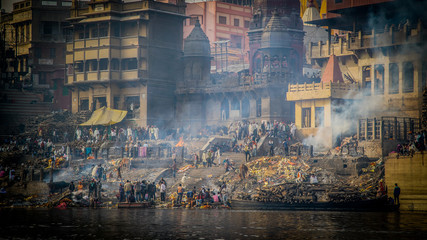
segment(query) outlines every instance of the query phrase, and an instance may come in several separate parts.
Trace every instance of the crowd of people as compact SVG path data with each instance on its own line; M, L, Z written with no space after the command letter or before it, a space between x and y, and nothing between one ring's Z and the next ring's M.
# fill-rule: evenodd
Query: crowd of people
M156 201L157 200L164 203L170 202L177 206L189 204L190 207L199 207L203 205L215 203L222 203L225 205L229 204L228 202L225 183L222 184L217 191L212 191L204 186L197 190L195 186L192 189L186 190L180 183L175 191L171 190L168 191L166 180L162 178L156 183L145 180L132 182L128 180L124 182L119 183L119 190L116 196L119 202L132 203L136 203Z
M426 132L424 131L420 131L409 136L408 142L403 143L399 143L396 148L396 152L400 155L407 156L413 156L415 152L419 151L422 152L426 150L427 141L426 136Z

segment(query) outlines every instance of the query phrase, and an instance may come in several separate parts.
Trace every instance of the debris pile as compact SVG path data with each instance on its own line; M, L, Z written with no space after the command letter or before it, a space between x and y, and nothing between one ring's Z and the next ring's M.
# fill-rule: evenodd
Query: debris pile
M383 180L384 172L383 164L381 159L375 162L370 163L368 167L362 169L361 175L341 176L337 174L330 169L321 168L317 166L313 167L306 163L309 161L296 157L289 157L275 156L273 157L262 157L246 164L249 170L249 177L246 179L242 179L235 174L227 174L223 180L227 182L227 185L232 186L233 197L238 199L251 200L262 202L276 202L293 204L298 203L323 202L343 203L348 202L353 202L378 198L385 195Z

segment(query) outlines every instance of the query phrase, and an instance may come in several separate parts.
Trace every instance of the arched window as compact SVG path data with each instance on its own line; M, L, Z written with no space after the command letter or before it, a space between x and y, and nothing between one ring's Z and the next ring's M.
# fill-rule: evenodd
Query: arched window
M233 98L231 108L231 110L240 110L240 102L236 99L238 98Z
M389 68L389 94L395 94L399 93L399 68L397 64L395 63L390 63Z
M263 72L269 72L270 70L270 60L268 56L266 54L263 59Z
M403 92L413 92L414 90L414 68L412 62L405 62L403 65Z
M221 104L221 120L227 120L229 117L229 104L228 99L224 99Z
M242 118L249 118L250 114L250 102L248 98L246 96L242 101Z
M383 94L384 92L384 65L375 65L374 79L375 83L375 93L378 94Z
M282 68L283 69L287 69L288 67L287 57L285 56L283 56L281 64Z
M262 103L261 98L258 98L256 101L256 115L257 117L261 117L262 115Z
M280 64L279 57L276 55L272 57L271 61L271 65L272 71L276 72L279 71L280 71Z
M260 73L262 69L262 57L260 52L257 52L254 57L253 61L254 67L253 71L257 73Z

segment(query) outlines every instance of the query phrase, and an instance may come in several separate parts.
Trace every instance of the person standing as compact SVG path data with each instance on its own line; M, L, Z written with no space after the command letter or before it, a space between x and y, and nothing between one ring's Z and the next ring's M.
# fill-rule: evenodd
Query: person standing
M177 169L176 159L174 159L173 161L173 165L172 163L171 167L173 174L174 179L176 177L176 173Z
M75 190L75 186L73 182L74 181L71 181L69 187L70 192L73 192Z
M394 194L394 202L398 205L400 205L399 197L400 195L400 190L401 192L400 188L397 183L395 183Z
M246 162L250 161L251 155L250 157L250 152L248 144L244 146L246 147L244 149L245 157L245 162Z
M288 143L286 139L283 141L283 144L285 156L288 156Z
M215 157L218 162L218 166L222 165L221 164L221 155L220 148L218 148L216 152L216 157Z
M268 143L270 147L270 156L274 156L274 142L271 138Z
M177 191L178 196L177 201L178 204L181 204L182 200L182 198L184 190L182 186L182 184L179 184Z
M166 186L164 182L162 182L160 186L161 201L164 202L165 202L166 192Z
M135 185L135 200L136 202L140 202L142 201L141 198L141 185L140 181L137 181Z
M125 194L126 202L129 202L129 198L132 190L132 185L128 179L124 186L124 190Z

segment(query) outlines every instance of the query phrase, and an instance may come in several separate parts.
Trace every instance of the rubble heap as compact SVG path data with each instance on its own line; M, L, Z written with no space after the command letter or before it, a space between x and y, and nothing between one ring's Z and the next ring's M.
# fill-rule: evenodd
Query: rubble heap
M249 170L249 177L242 179L235 174L228 174L221 179L227 182L227 185L232 187L231 191L234 199L253 200L261 202L276 202L293 204L297 203L320 202L332 202L336 203L349 202L373 199L383 196L385 192L383 184L384 170L382 159L375 162L371 162L367 168L363 168L360 174L356 175L344 176L338 175L330 169L326 169L318 167L313 167L307 164L308 160L303 158L274 156L275 157L263 157L246 164ZM316 177L317 181L312 181L312 176Z

